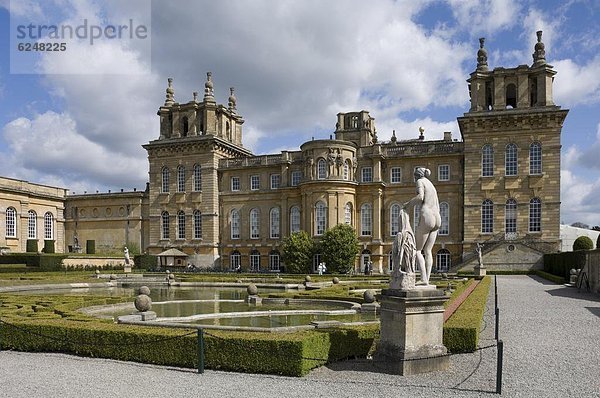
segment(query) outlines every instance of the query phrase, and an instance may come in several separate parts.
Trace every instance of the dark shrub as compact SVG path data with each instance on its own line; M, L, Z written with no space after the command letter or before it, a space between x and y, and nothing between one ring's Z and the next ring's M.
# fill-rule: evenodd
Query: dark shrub
M45 240L44 243L44 250L43 248L44 253L51 254L55 253L55 242L52 240Z
M38 241L35 239L28 239L26 245L26 252L31 253L37 253L38 249Z
M95 254L95 240L87 240L86 243L86 253L89 254Z
M593 241L588 237L586 236L580 236L574 241L573 248L574 251L581 250L592 250L594 247Z

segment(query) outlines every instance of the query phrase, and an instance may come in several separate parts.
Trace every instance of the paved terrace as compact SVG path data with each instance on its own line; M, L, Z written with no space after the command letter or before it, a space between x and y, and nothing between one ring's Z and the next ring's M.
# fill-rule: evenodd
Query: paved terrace
M232 373L208 370L201 375L192 370L52 354L0 352L0 397L190 397L194 396L223 397L438 397L495 397L496 348L487 348L471 354L451 356L451 370L445 372L404 377L378 373L373 363L366 360L345 361L317 369L304 378ZM501 327L500 335L505 343L503 397L600 397L600 297L551 283L537 277L519 276L500 276L498 282ZM494 344L494 308L492 287L482 328L481 348Z

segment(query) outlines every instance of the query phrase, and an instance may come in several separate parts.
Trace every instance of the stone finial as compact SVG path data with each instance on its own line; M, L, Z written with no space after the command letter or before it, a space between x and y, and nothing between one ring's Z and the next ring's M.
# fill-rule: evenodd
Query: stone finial
M546 64L545 53L545 46L543 42L542 41L542 32L541 30L536 32L537 38L537 42L534 47L534 53L532 54L533 60L534 61L533 66L538 66Z
M164 106L170 106L174 104L175 103L174 98L174 90L172 85L173 81L173 78L168 78L168 86L166 90L166 97Z
M193 94L193 101L196 102L197 102L198 96L198 92L194 91Z
M204 100L207 101L214 102L214 89L212 79L212 74L211 72L207 72L207 79L205 83L205 91Z
M484 47L485 37L484 39L483 37L479 39L480 45L480 47L477 53L477 70L480 71L486 71L488 70L488 66L487 59L488 58L487 51Z
M234 87L230 87L230 95L228 101L228 107L230 111L235 112L237 100L234 94Z
M423 127L419 127L419 131L420 135L419 136L419 140L424 140L425 136L424 138L424 133L425 129Z
M397 142L397 138L395 132L395 130L393 130L392 137L391 136L391 141L392 143L396 143Z

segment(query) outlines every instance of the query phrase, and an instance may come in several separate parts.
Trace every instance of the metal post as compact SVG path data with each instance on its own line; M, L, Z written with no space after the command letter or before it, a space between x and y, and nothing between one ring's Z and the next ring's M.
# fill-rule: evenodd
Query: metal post
M495 295L495 307L497 310L498 306L498 299L497 282L497 275L494 275L494 279Z
M199 328L197 333L198 347L198 373L202 374L203 372L204 374L204 342L203 329Z
M495 339L498 340L499 338L499 308L496 308L495 311Z
M502 391L502 378L503 356L503 342L502 340L498 340L497 345L497 365L496 388L496 393L501 395Z

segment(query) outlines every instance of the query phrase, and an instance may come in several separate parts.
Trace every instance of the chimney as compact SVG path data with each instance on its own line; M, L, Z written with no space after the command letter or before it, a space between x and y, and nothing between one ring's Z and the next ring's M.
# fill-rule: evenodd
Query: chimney
M444 132L444 141L452 141L452 133L448 131Z

